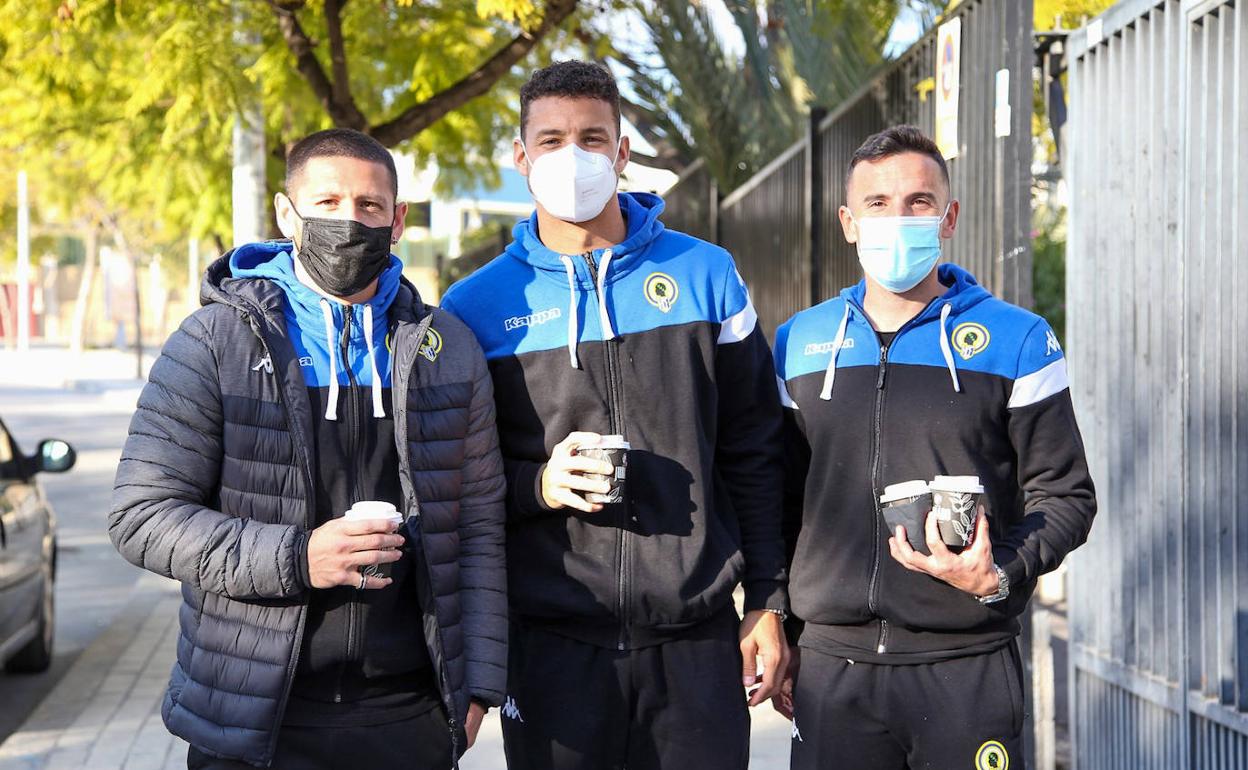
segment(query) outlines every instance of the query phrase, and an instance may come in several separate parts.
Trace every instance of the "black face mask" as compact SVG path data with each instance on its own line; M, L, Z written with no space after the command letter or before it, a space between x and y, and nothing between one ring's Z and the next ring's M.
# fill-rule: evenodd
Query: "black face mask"
M294 210L292 202L292 210L302 222L300 243L297 244L297 256L311 278L326 292L337 297L346 297L359 293L373 282L390 263L391 226L370 227L354 220L304 217Z

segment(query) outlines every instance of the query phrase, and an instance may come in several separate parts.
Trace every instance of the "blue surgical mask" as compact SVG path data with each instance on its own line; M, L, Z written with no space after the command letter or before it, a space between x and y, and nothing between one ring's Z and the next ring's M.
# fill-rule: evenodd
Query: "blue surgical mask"
M915 287L929 274L941 257L940 227L949 211L949 205L942 216L854 217L858 227L857 248L860 262L865 273L890 292L902 293Z

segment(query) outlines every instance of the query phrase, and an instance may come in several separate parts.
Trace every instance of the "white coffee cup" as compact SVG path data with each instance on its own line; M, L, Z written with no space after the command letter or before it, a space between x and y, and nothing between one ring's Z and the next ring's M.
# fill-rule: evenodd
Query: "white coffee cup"
M353 521L383 519L388 520L395 525L401 524L405 518L399 513L394 505L388 502L368 500L356 502L344 515L345 520ZM377 565L367 565L359 567L362 573L370 576L391 577L391 562Z

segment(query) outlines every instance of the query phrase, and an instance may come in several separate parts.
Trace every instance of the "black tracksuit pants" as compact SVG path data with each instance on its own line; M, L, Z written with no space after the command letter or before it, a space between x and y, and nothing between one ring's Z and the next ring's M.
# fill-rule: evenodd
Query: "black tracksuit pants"
M452 767L451 740L443 709L436 708L411 718L376 725L345 727L281 727L276 754L270 767L274 770L398 770L448 770ZM243 762L212 757L190 746L186 763L189 770L255 770L253 766Z
M794 696L794 726L790 769L794 770L1023 770L1022 743L1023 704L1021 660L1015 642L996 651L932 663L904 665L887 665L856 662L803 647Z
M750 724L742 682L742 660L739 649L737 616L726 611L675 639L650 647L620 651L572 639L530 626L513 624L510 640L509 692L501 714L508 770L745 770L748 762Z

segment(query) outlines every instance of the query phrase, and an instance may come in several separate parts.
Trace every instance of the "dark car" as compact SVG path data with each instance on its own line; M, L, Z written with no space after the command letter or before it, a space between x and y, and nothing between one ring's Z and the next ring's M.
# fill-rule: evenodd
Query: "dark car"
M56 569L56 529L55 516L36 477L39 472L64 472L73 466L77 455L68 443L54 439L43 440L33 456L24 455L0 420L0 660L7 672L36 672L46 670L51 662L54 625L53 618L53 585Z

